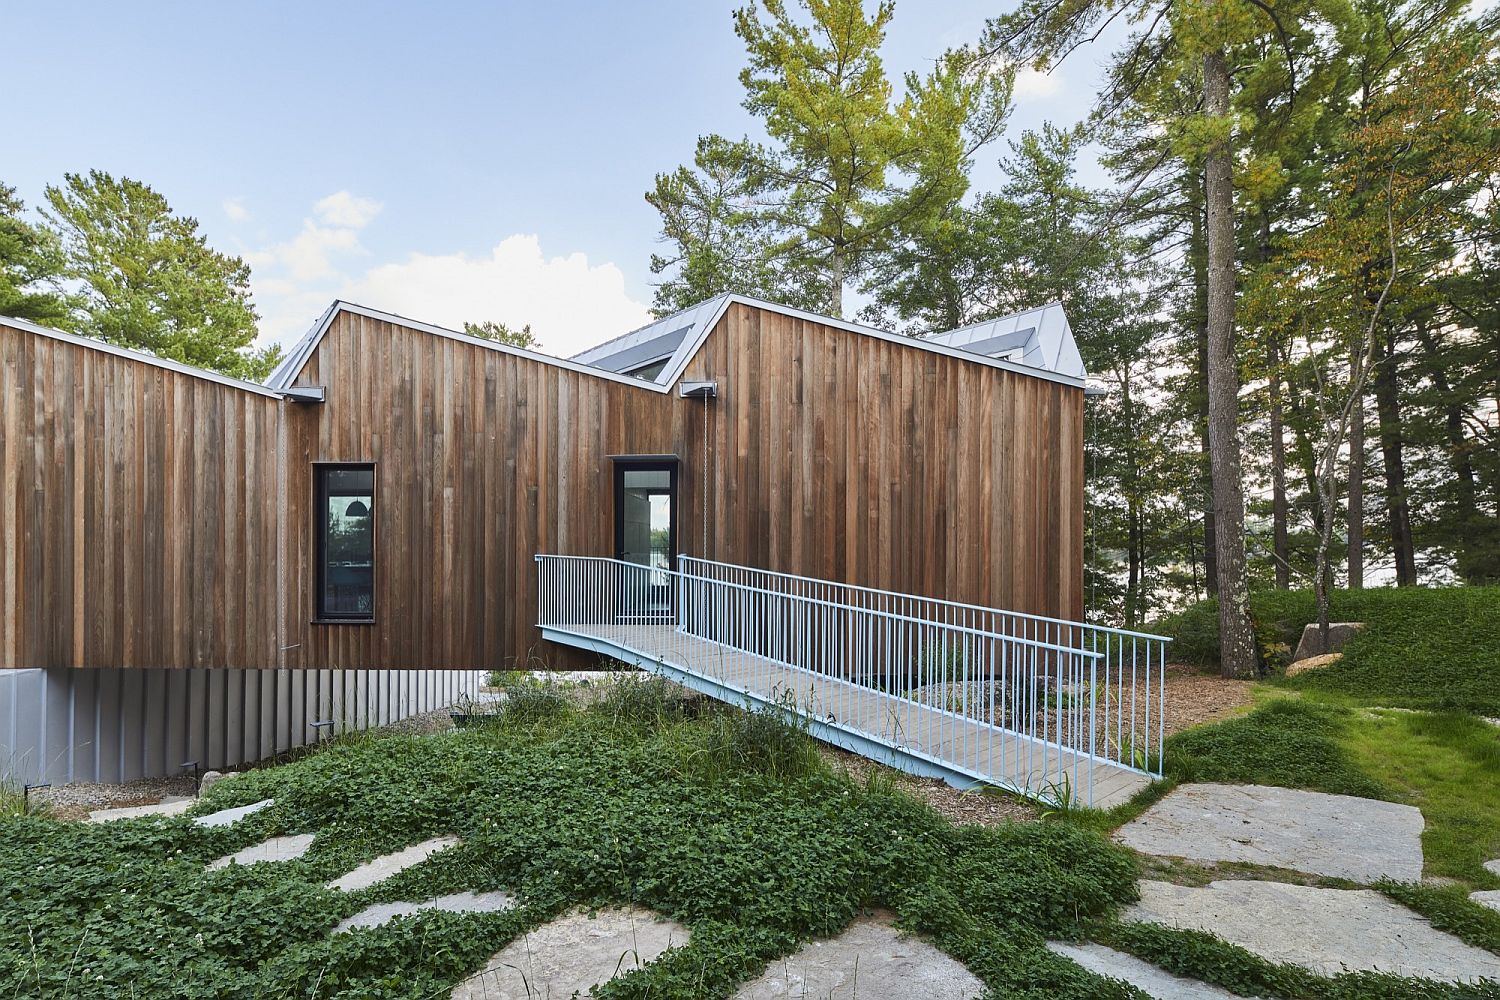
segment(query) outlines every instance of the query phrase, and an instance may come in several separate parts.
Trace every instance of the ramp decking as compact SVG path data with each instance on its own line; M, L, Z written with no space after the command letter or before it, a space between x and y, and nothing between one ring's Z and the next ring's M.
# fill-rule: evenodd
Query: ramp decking
M613 656L718 699L752 707L773 707L802 716L815 737L910 772L939 777L960 788L989 783L1044 800L1070 798L1073 803L1107 809L1125 801L1152 782L1150 775L1099 757L1077 753L1042 739L1019 733L912 699L759 656L686 633L666 623L554 624L541 626L548 640Z

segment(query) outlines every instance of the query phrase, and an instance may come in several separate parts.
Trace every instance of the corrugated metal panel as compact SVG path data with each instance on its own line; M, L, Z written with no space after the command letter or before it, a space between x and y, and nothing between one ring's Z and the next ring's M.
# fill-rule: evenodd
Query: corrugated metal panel
M26 669L0 671L0 779L11 783L91 781L115 782L179 773L184 762L196 760L203 769L220 769L253 762L317 740L310 723L330 718L337 720L336 732L392 722L476 695L485 675L479 671L382 671Z

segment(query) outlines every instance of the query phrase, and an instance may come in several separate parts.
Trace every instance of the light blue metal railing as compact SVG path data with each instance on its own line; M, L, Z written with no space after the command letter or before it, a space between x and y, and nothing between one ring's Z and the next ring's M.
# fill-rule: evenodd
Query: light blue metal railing
M1109 731L1099 701L1105 652L998 629L1008 619L936 612L940 605L899 605L904 595L842 592L842 585L682 557L680 571L594 557L539 555L539 624L548 638L571 637L575 644L604 651L630 650L641 665L660 664L703 681L711 693L730 692L800 713L819 727L856 738L855 742L833 739L857 750L868 740L929 766L922 773L958 775L1046 798L1068 797L1092 805L1096 764L1111 770L1142 770L1103 751L1100 735Z
M990 634L1026 639L1066 649L1089 650L1100 654L1098 682L1090 685L1089 696L1097 701L1095 755L1128 768L1160 777L1165 733L1165 668L1168 637L1130 630L906 594L685 556L678 558L682 572L689 577L713 579L791 595L805 594L852 607L891 611L923 620L977 629Z

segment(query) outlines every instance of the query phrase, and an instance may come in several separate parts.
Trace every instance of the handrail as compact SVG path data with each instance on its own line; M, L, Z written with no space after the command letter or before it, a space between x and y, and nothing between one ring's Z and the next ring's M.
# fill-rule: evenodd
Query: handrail
M922 626L942 627L947 630L980 638L999 640L1054 652L1065 653L1095 660L1103 659L1104 654L1095 651L974 628L953 623L937 622L915 616L871 608L864 608L807 595L791 594L776 594L780 597L837 610L855 610L861 613ZM762 594L771 593L747 584L698 576L667 568L656 567L605 557L550 554L546 555L538 554L535 560L550 559L603 562L639 568L643 571L696 582L705 582L746 593Z
M814 577L810 577L679 554L678 561L721 567L730 570L760 574L807 583L817 584L910 601L925 601L944 606L993 614L1000 614L1049 623L1098 630L1131 637L1171 642L1171 637L1082 621L1052 617L1031 613L971 604L922 595L897 592Z
M876 744L935 763L955 772L1036 795L1040 783L1093 804L1096 772L1114 775L1105 788L1138 787L1120 774L1160 775L1166 640L1124 630L951 602L683 556L677 568L599 556L538 553L538 622L545 638L618 656L722 699L753 698L772 708L801 715L813 726L855 734L854 748ZM795 704L783 704L782 695L799 690Z

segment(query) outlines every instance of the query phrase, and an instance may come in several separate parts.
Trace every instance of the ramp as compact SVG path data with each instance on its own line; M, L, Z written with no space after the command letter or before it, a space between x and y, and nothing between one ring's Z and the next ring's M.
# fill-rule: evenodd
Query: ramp
M1043 801L1108 808L1125 801L1160 775L1147 769L1159 763L1161 666L1166 639L920 598L682 557L677 571L603 558L539 555L539 626L547 640L611 656L733 705L782 713L806 726L814 737L909 772L941 778L958 787L994 785Z

